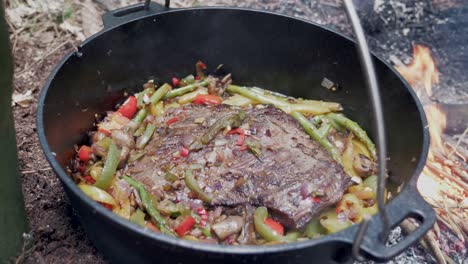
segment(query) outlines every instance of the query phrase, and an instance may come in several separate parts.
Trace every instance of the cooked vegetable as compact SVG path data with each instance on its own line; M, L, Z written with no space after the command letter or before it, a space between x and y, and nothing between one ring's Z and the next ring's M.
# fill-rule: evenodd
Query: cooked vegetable
M177 89L174 89L168 92L167 93L163 98L164 99L168 99L183 95L185 94L193 91L199 87L203 86L207 86L209 83L210 82L206 80L198 83L193 83Z
M331 209L320 215L320 223L327 231L327 233L334 233L342 230L352 225L354 223L347 219L339 219L335 210Z
M186 217L181 221L181 223L175 228L175 232L181 237L184 236L187 232L191 230L195 224L196 223L194 218L190 215Z
M204 87L201 87L196 90L192 92L185 94L179 97L178 102L180 104L185 104L189 103L193 101L197 98L198 95L207 95L208 93L208 89Z
M276 221L269 217L265 219L264 223L267 225L274 231L278 234L280 235L284 235L284 228L280 223Z
M193 241L229 245L245 244L270 245L312 239L341 230L361 221L364 217L374 215L378 210L376 200L377 178L374 174L377 160L375 146L361 127L338 112L344 110L339 103L294 98L256 87L250 88L234 85L230 73L223 76L205 75L206 65L200 61L195 65L196 77L191 74L181 79L174 77L159 87L151 80L144 84L142 91L129 96L116 112L110 111L98 122L89 142L80 146L69 170L84 193L117 215L145 228L146 232L157 232Z
M175 236L175 234L173 230L168 226L167 225L165 220L157 210L153 206L153 202L150 196L147 192L144 186L144 185L129 177L130 176L122 175L123 179L125 180L133 187L137 190L140 196L142 203L144 206L147 212L153 219L158 225L158 227L161 231L163 233L168 235Z
M190 84L193 84L195 81L195 77L191 74L187 76L180 81L180 86L186 86Z
M142 149L149 141L153 135L154 132L156 128L155 125L151 124L148 124L144 133L143 134L137 141L136 147L139 149Z
M256 231L266 240L269 241L286 242L294 242L297 238L298 237L294 238L294 234L293 236L285 236L281 235L274 230L267 224L265 222L268 216L268 211L266 207L259 207L255 210L254 219L254 223Z
M296 103L298 104L292 104L288 102L283 98L270 94L261 93L257 90L253 90L248 88L233 85L229 85L226 91L232 93L236 93L263 104L271 104L279 108L288 113L295 111L314 115L318 115L328 113L332 111L336 111L335 108L331 109L325 106L321 103L313 104L313 101L306 104Z
M84 145L82 146L81 146L78 152L79 159L84 162L88 162L91 158L91 156L93 153L93 149L91 147Z
M193 101L194 105L195 104L214 105L219 104L223 101L222 100L219 96L208 94L197 94Z
M249 98L243 96L239 94L235 94L226 99L222 102L224 104L238 106L247 106L255 104L255 101L254 101Z
M83 184L79 184L78 187L89 197L95 201L109 205L113 206L117 205L114 199L110 194L103 190L94 186L90 185Z
M108 151L103 169L101 174L96 181L97 182L93 185L104 190L108 189L110 185L111 185L115 175L117 167L119 163L120 156L120 152L121 152L117 147L113 141L112 141L109 146L109 150Z
M138 209L131 215L131 216L129 220L134 223L143 227L145 227L146 226L145 221L145 216L144 212Z
M313 218L307 225L305 229L305 235L309 238L314 238L322 236L327 233L326 232L325 228L321 225L320 220L317 218Z
M150 101L152 105L156 105L172 88L169 84L165 83L154 92L150 99Z
M240 126L245 117L245 112L242 110L240 110L236 113L226 115L217 120L200 138L196 140L190 145L189 150L196 150L200 149L214 138L218 132L227 127L236 127Z
M223 240L229 236L235 234L239 233L242 229L244 225L244 220L242 217L238 216L229 216L224 220L213 225L212 228L215 233L219 238Z
M317 141L323 148L329 152L333 159L339 163L341 163L341 157L338 149L325 137L321 137L316 127L304 116L300 113L298 112L292 112L291 115L294 118L303 126L305 131L309 134L311 138Z
M125 117L130 119L133 117L137 110L137 100L135 96L129 96L128 98L123 104L117 111L117 113L119 113Z
M347 128L348 129L362 142L366 145L368 149L371 153L373 158L376 157L376 149L374 144L370 139L365 131L355 122L345 117L344 115L340 114L332 113L325 115L332 120L336 122L342 126Z
M196 193L199 199L205 202L210 203L212 199L212 197L208 194L203 191L199 186L196 180L193 176L192 173L192 169L188 169L185 173L185 177L184 179L187 186L192 192Z

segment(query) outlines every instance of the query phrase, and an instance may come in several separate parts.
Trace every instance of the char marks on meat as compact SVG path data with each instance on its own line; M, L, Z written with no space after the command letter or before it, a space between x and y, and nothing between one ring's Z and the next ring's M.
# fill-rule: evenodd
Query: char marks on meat
M209 129L214 123L225 115L238 112L240 108L225 105L209 106L187 105L182 107L169 109L164 116L157 118L154 122L158 128L154 137L145 148L147 155L143 158L130 164L126 169L126 173L145 184L151 192L158 193L168 184L164 177L166 171L170 169L183 182L184 171L194 164L202 164L203 170L194 170L194 174L200 187L213 197L211 206L241 206L250 205L267 207L273 216L287 227L299 228L305 225L312 217L317 215L325 208L339 201L347 188L351 183L350 179L339 165L315 141L311 140L300 125L286 113L273 107L246 109L246 116L241 127L245 130L257 132L246 136L245 141L256 145L261 150L261 159L248 149L244 150L238 144L239 134L219 132L213 139L200 150L193 151L186 157L182 157L178 154L181 148L187 147ZM186 186L168 193L165 197L176 201L185 201L194 196ZM167 125L167 120L175 117L179 118L177 122ZM315 195L320 195L320 199L311 199Z

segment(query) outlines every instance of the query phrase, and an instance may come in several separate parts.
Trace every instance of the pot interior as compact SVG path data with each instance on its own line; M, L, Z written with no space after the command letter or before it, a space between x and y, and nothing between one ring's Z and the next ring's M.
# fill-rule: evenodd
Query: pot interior
M221 63L225 72L231 72L235 84L260 87L296 97L338 102L342 104L346 114L373 135L372 113L354 43L338 34L307 22L269 13L232 9L206 8L173 11L140 19L112 29L89 39L81 47L81 56L73 54L54 72L46 85L43 97L42 114L43 128L39 126L39 133L44 133L50 148L63 170L74 154L73 145L81 142L88 130L92 129L95 113L104 113L122 99L125 91L131 93L141 90L141 85L149 79L154 79L157 83L166 81L175 76L183 76L194 71L194 63L198 60L204 61L213 71ZM417 102L406 85L392 69L376 58L375 63L382 93L388 140L390 183L394 187L410 181L426 148L423 129L424 121ZM320 86L324 77L338 84L340 88L336 93ZM60 168L55 168L61 178L68 177Z

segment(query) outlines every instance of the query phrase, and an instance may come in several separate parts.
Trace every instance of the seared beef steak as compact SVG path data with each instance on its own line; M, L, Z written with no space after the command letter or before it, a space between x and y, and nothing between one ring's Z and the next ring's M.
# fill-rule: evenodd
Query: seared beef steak
M350 178L336 162L315 141L311 140L300 125L289 115L273 107L247 109L241 128L248 132L244 143L239 134L227 134L222 130L207 144L200 149L191 151L187 157L180 156L180 150L184 147L188 149L192 143L198 139L219 119L239 112L241 108L225 105L209 106L187 105L182 107L170 109L162 116L153 121L158 128L152 139L145 149L146 154L142 159L129 164L125 172L146 185L150 191L157 196L163 195L162 189L172 188L173 192L164 192L165 197L180 201L190 199L194 197L182 181L185 170L194 164L200 164L202 169L192 171L200 187L213 198L210 204L220 206L233 206L249 204L257 206L266 206L275 218L288 227L297 228L301 227L326 207L338 202L346 189L350 186ZM163 175L169 170L181 179L172 183L168 182ZM176 117L178 121L168 125L167 121ZM242 144L246 144L251 147L246 149Z

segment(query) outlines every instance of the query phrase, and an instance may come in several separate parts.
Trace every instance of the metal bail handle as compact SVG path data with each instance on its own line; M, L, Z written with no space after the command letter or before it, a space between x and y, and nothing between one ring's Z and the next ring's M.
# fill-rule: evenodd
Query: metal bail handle
M369 50L363 29L352 0L344 0L344 2L348 17L350 19L357 42L360 59L361 63L365 70L364 72L367 86L371 99L371 103L374 114L374 121L377 134L378 164L378 177L377 200L378 209L383 225L383 232L379 235L383 243L384 243L390 231L390 227L388 215L385 206L385 188L386 184L385 180L386 164L387 159L386 154L387 150L386 146L385 125L380 92L374 66L372 61L372 57ZM360 260L364 260L360 253L360 248L369 223L369 218L365 218L361 224L354 240L352 252L355 259Z

